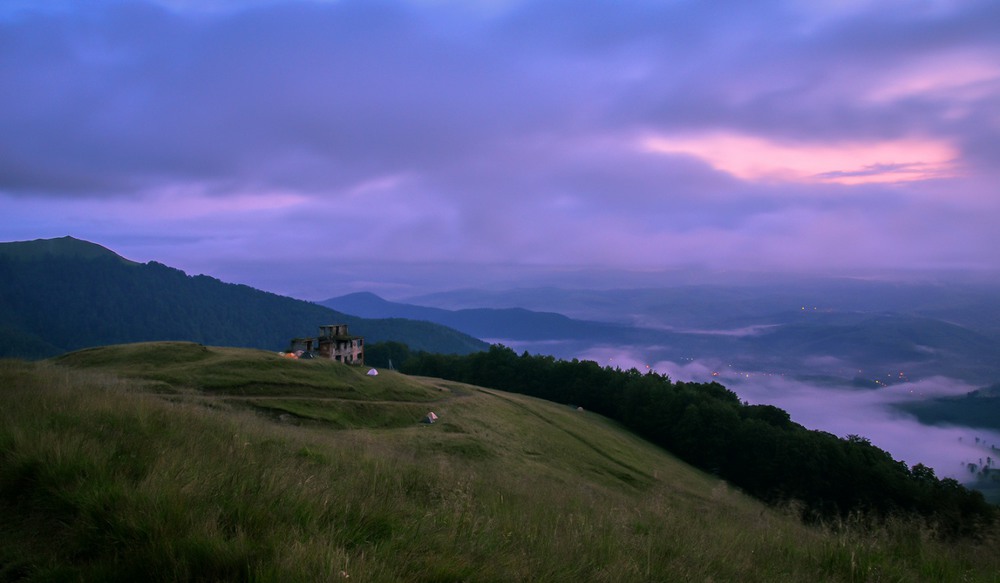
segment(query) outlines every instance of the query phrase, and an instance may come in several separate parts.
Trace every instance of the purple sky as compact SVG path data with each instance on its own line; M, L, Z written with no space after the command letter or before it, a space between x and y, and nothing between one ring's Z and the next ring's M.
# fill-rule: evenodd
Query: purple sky
M547 0L114 1L62 2L6 0L0 14L0 241L71 235L100 243L135 261L152 261L313 300L361 289L417 291L432 274L438 289L584 268L650 271L683 268L822 272L951 268L1000 271L1000 4L994 0L661 1Z

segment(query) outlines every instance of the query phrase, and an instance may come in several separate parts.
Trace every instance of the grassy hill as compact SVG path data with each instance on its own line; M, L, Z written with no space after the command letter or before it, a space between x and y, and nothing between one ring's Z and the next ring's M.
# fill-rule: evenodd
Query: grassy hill
M405 343L415 349L447 353L468 353L488 348L483 341L440 325L399 319L368 319L349 316L316 304L220 281L204 275L190 276L181 271L155 262L143 264L128 261L100 245L69 237L0 244L0 357L41 358L87 347L130 342L181 340L216 345L285 350L291 338L315 335L321 325L343 323L370 342L393 341Z
M136 580L373 581L996 581L1000 563L991 532L980 542L945 543L912 524L804 526L788 512L775 512L593 414L519 395L386 371L374 378L357 369L326 361L292 361L264 351L207 347L190 343L142 343L84 350L45 362L0 360L0 581L132 581ZM418 423L429 410L441 417L433 426Z

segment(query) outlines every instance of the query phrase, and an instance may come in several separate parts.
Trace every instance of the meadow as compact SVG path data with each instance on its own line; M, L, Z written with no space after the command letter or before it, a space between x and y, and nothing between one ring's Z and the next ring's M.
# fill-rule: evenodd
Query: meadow
M695 469L596 414L526 396L385 370L373 378L360 369L325 361L292 361L264 351L206 347L187 343L150 343L90 349L45 362L0 360L0 581L610 581L1000 581L996 530L983 532L980 538L946 542L924 525L899 520L867 525L862 519L805 526L792 508L772 508ZM419 423L429 410L440 416L436 424Z

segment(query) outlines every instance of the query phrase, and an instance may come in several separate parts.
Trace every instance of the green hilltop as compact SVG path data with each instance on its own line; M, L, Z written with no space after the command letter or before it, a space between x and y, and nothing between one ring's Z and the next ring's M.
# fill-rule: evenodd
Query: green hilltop
M463 354L488 348L485 342L438 324L401 319L367 319L347 315L313 303L273 294L242 285L227 283L205 275L190 275L157 262L140 263L132 262L97 244L68 237L54 239L0 243L0 357L44 358L92 346L147 341L191 341L214 345L284 350L292 338L315 335L322 324L348 324L352 333L364 336L367 342L398 341L420 350Z
M871 525L857 519L807 527L791 509L774 509L693 468L599 415L534 398L431 377L414 377L382 369L376 377L361 369L323 360L290 360L265 351L168 342L119 345L78 351L45 362L0 361L0 581L596 581L995 581L1000 568L992 529L977 539L944 542L925 525L900 519ZM431 410L439 416L435 424L419 422Z
M11 242L0 244L0 257L25 261L34 261L57 257L83 259L87 260L98 259L111 259L123 263L132 264L136 263L123 258L112 251L100 245L68 236L58 238Z

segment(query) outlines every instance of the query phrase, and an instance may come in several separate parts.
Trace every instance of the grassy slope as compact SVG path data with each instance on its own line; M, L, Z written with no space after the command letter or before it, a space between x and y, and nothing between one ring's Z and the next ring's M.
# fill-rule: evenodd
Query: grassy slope
M78 352L47 363L0 362L0 580L192 580L330 581L348 575L355 581L642 581L654 580L829 581L996 580L1000 562L988 543L945 546L906 524L870 532L852 526L837 532L811 528L762 506L598 417L527 397L385 371L373 379L357 369L323 361L289 361L265 352L166 343L118 346ZM417 423L429 409L441 416L434 426Z

